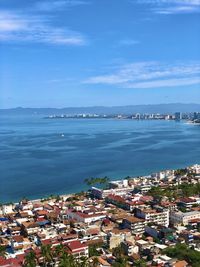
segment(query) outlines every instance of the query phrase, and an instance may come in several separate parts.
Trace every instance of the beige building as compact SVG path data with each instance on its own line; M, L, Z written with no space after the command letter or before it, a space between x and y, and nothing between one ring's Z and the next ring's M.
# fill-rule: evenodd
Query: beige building
M109 249L112 249L116 247L120 244L125 241L129 241L134 242L134 238L131 234L131 232L127 229L121 230L117 229L113 229L112 231L107 234L107 243L109 247Z
M130 229L132 233L132 234L139 235L143 234L145 230L145 220L143 219L137 218L133 216L128 216L128 217L123 219L123 227L126 228Z

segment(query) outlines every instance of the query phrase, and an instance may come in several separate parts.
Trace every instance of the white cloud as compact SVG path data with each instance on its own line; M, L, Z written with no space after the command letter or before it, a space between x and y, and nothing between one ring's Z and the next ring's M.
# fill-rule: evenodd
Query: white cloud
M160 80L156 80L144 82L129 84L127 84L127 88L137 88L142 89L153 88L170 87L175 87L191 85L200 84L200 77L194 77L192 78L186 78L172 79Z
M27 21L22 18L20 18L17 16L9 12L0 12L0 32L8 32L17 31L23 29L25 30L28 26Z
M84 36L77 32L72 31L68 29L55 27L50 25L50 19L42 16L26 15L18 13L9 12L1 11L0 14L0 42L24 42L43 43L50 44L73 45L82 45L86 44L86 40Z
M68 8L81 5L86 5L90 2L86 1L80 0L46 0L44 1L40 1L35 4L35 8L38 10L45 11L49 11L62 10L64 8Z
M137 3L140 4L148 4L153 12L157 13L158 14L166 14L164 15L171 14L178 14L191 13L195 13L200 12L200 0L138 0ZM133 0L132 3L135 3Z
M192 13L196 13L200 12L200 7L190 6L169 6L171 7L159 8L155 8L154 11L155 13L160 14L167 14L165 15L172 14L177 14Z
M200 63L190 63L164 64L157 62L138 62L124 65L119 67L118 70L113 73L100 75L91 77L84 81L84 83L92 84L96 84L115 85L119 87L130 88L145 88L164 87L168 87L183 86L195 84L200 84Z
M200 0L137 0L138 3L142 3L155 4L174 4L187 5L191 5L196 6L200 5Z

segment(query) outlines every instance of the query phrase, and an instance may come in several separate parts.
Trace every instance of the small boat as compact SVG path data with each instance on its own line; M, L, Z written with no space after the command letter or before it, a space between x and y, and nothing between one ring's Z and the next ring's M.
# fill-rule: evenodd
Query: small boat
M64 134L61 134L61 137L64 137Z

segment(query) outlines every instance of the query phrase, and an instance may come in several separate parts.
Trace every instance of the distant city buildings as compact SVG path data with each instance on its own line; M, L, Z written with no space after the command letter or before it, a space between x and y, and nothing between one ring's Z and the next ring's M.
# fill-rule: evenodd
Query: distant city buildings
M194 112L193 115L193 120L200 120L200 112Z
M175 115L175 120L178 121L182 120L182 113L180 112L176 112Z
M69 114L55 115L51 115L45 118L50 119L67 119L71 118L76 119L118 119L143 120L172 120L179 121L183 120L196 121L200 120L200 112L188 113L177 112L173 114L167 114L151 113L153 114L147 113L136 113L131 115L121 114L115 114L111 115L105 114Z

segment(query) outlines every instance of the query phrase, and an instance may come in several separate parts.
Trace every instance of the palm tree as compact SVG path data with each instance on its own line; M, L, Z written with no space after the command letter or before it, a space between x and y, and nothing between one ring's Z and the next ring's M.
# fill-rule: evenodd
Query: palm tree
M37 260L36 255L34 251L30 251L27 255L26 253L24 265L26 267L36 267L37 265Z
M63 244L60 244L56 246L54 252L55 256L59 256L64 252L64 248Z
M59 267L66 267L69 262L68 255L65 253L63 253L59 259Z
M53 252L54 259L56 260L60 260L61 255L65 252L65 248L64 248L63 244L58 244L60 245L56 246Z
M66 267L69 262L68 254L67 253L63 251L59 259L59 267Z
M93 184L94 180L94 178L92 176L91 178L87 178L83 181L89 186L91 186Z
M77 264L73 256L68 254L68 253L64 251L61 256L60 258L59 267L77 267Z
M53 256L52 254L51 245L42 245L41 250L41 255L43 256L44 260L44 266L49 266L53 261Z

